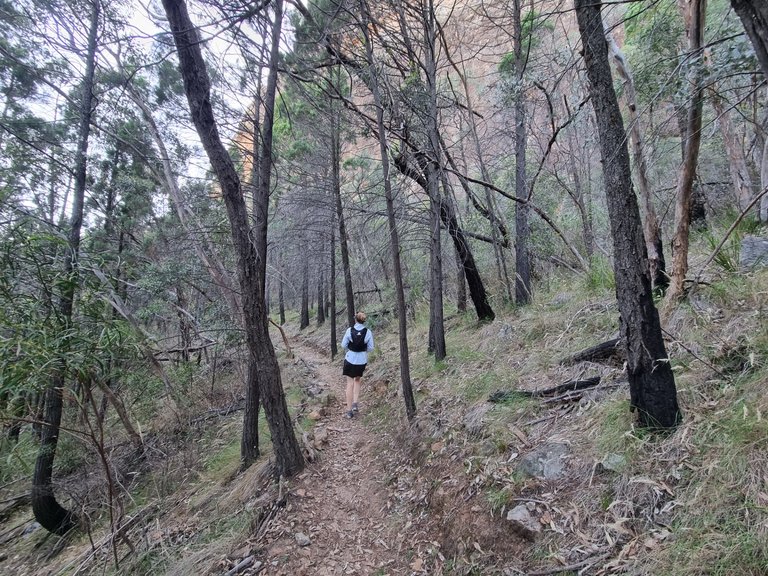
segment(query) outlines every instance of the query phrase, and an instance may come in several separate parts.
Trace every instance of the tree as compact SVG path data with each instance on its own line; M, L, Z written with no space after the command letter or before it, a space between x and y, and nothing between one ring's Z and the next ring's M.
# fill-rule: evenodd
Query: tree
M390 241L390 248L392 256L397 307L400 360L401 385L408 420L412 420L416 413L416 406L412 388L410 373L410 356L408 347L407 324L405 305L405 294L400 253L400 244L394 207L394 197L391 179L389 153L387 147L386 134L384 122L384 110L378 80L375 74L371 74L371 89L376 111L376 123L382 167ZM360 0L361 18L361 29L365 43L366 57L370 71L374 71L375 63L374 54L369 33L370 10L366 1Z
M639 210L632 186L630 165L624 126L612 80L601 14L601 2L593 0L574 0L575 7L583 49L583 55L590 84L590 93L598 127L608 210L614 249L614 270L621 323L621 336L627 352L627 367L632 408L637 411L640 425L653 428L667 428L675 426L681 419L673 373L664 347L659 316L653 301L647 255L640 220Z
M700 63L703 59L702 49L706 9L706 0L679 0L687 4L686 31L689 43L688 50L692 62L690 76L690 102L687 113L683 162L678 177L675 206L675 218L672 256L671 279L668 297L670 301L680 298L684 295L684 283L688 268L689 233L692 195L700 148L703 104L703 67Z
M274 20L270 74L265 96L265 111L263 126L262 158L269 159L261 168L260 188L257 192L256 222L251 235L240 178L232 159L222 144L211 105L210 84L200 45L199 34L190 19L184 0L162 0L169 21L178 53L180 68L193 122L219 182L230 222L231 233L238 261L238 275L243 301L244 324L250 356L246 410L253 409L254 396L262 399L271 433L276 457L276 474L291 477L304 467L303 456L294 434L282 386L279 367L269 335L264 293L266 269L267 223L266 210L271 179L272 129L280 25L282 18L282 0L274 2ZM246 466L252 464L244 429L243 450L247 457L243 461Z
M768 4L761 0L731 0L731 5L741 20L754 48L764 76L768 81ZM768 194L764 194L768 187L768 139L766 139L763 149L760 174L762 196L760 207L760 221L768 224Z
M643 204L644 212L643 227L649 261L652 284L653 288L663 292L669 283L666 271L660 223L653 202L653 196L649 180L647 160L644 150L644 142L642 134L634 78L624 55L619 48L611 34L606 34L613 63L620 76L625 81L624 95L628 112L630 128L630 140L634 165L635 177Z
M521 5L523 0L513 0L514 53L515 57L515 75L518 85L514 97L515 119L515 195L519 200L515 206L516 240L515 302L519 305L524 305L530 303L531 295L530 235L529 216L530 209L527 202L529 198L526 182L526 155L527 139L525 91L522 84L527 62L524 45ZM528 36L530 42L530 32Z
M87 157L94 97L94 80L100 16L100 0L94 0L91 4L90 19L79 113L79 124L75 162L72 212L69 224L68 245L62 255L62 261L66 282L59 299L58 310L62 333L66 334L70 330L73 317L74 302L78 285L78 273L77 266L79 258L86 182ZM32 480L32 507L35 518L44 528L56 534L63 534L78 524L76 515L59 504L54 495L52 484L53 467L60 430L63 406L63 395L66 384L67 370L66 366L67 342L65 337L62 341L58 365L45 392L45 407L41 440Z

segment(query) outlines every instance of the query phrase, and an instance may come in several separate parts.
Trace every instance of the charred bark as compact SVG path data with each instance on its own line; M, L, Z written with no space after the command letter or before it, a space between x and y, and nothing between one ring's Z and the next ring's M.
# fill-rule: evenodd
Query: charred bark
M601 14L601 2L594 0L575 0L575 7L590 88L590 92L598 127L608 210L614 249L614 267L617 297L621 320L621 336L627 349L627 368L632 408L638 412L639 424L653 428L667 428L675 426L681 419L674 378L664 345L658 313L653 302L649 270L638 205L632 186L630 164L623 121L614 89L609 65L607 43L604 35Z

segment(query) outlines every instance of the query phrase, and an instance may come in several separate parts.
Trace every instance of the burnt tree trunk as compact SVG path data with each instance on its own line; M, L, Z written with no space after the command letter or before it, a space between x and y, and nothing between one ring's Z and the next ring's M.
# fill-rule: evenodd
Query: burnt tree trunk
M282 17L282 0L273 2L274 18L270 72L264 97L265 108L263 126L261 158L266 160L260 166L261 175L254 205L254 229L251 235L240 177L231 158L221 141L211 105L210 83L200 46L199 34L190 20L184 0L162 0L178 52L181 72L193 122L219 182L230 222L231 232L237 258L238 276L242 294L245 331L250 355L249 376L241 453L244 467L254 462L253 442L258 404L258 397L263 402L276 457L275 475L292 476L304 468L304 461L300 447L295 437L282 386L280 371L269 334L264 295L266 273L267 213L272 162L272 129L277 76L278 47Z
M638 412L639 424L653 428L667 428L675 426L681 419L674 378L663 342L659 317L653 301L649 269L638 205L632 186L629 156L626 135L610 71L607 42L604 35L601 14L601 2L594 0L575 0L575 7L583 48L583 53L590 85L590 94L597 122L607 201L614 251L614 267L617 297L621 319L621 334L627 350L627 368L632 408Z

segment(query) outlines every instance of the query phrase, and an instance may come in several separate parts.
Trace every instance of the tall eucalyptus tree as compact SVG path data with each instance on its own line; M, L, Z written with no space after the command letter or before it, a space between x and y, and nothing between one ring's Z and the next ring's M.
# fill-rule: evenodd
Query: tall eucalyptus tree
M255 458L252 435L260 398L263 402L275 450L277 475L293 476L304 467L304 459L294 433L283 390L277 358L269 336L265 297L267 234L267 211L272 169L272 134L279 38L283 14L283 0L273 2L272 48L269 77L264 97L265 109L262 134L262 158L267 160L260 166L259 190L255 191L255 225L251 231L242 190L241 179L229 154L222 144L211 104L210 82L200 46L200 35L191 20L184 0L162 0L170 24L178 54L181 72L193 122L220 184L229 219L238 262L238 276L242 293L245 330L250 356L244 432L241 451L244 465L250 465Z

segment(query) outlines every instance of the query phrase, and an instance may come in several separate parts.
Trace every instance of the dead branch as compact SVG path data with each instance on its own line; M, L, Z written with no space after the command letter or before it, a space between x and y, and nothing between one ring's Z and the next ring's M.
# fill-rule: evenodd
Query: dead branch
M561 360L560 365L569 365L584 361L590 361L595 362L610 359L618 359L623 355L623 351L620 345L620 339L616 338L596 345L579 352L565 359Z
M560 395L564 393L571 393L599 385L600 377L596 376L587 379L579 380L573 380L548 388L531 391L524 390L504 391L497 391L489 396L488 401L493 403L497 403L520 396L531 397L546 397Z

